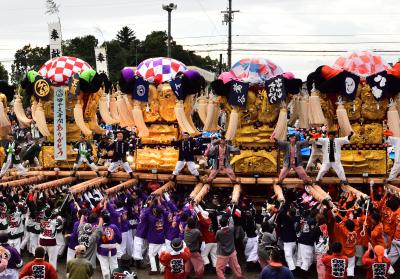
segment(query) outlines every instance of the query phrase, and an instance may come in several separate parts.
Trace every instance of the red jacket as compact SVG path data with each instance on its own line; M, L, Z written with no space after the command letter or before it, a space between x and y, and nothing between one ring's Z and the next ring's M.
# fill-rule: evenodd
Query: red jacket
M201 213L199 213L197 214L200 226L200 229L202 236L203 241L207 244L208 243L216 243L215 232L214 233L211 229L212 222L210 218L204 218Z
M58 279L57 271L54 268L50 263L42 259L36 259L30 262L29 262L24 266L19 275L20 279L26 276L31 276L38 279L40 278L51 279Z
M185 265L187 261L188 261L190 257L190 253L189 248L186 247L183 252L177 255L171 255L171 253L165 251L161 252L160 257L159 259L161 264L165 266L164 277L166 279L186 279L188 274L186 274L185 269Z
M347 256L338 254L334 254L330 255L327 254L322 257L322 263L324 264L326 271L325 275L325 279L340 279L338 278L346 279L347 277L347 272L348 260Z
M386 257L383 257L383 261L379 263L376 258L371 259L369 256L369 251L366 251L363 256L362 258L362 262L363 264L367 269L366 279L369 279L378 278L378 277L374 277L374 273L376 276L380 275L379 279L380 278L389 278L388 270L389 270L391 264L390 260Z

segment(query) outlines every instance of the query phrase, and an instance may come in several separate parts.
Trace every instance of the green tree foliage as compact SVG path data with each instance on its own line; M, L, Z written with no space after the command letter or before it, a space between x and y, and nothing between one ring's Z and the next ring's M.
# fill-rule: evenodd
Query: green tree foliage
M14 56L14 62L12 66L12 72L11 79L12 83L18 83L23 79L25 75L28 70L38 70L49 58L49 46L45 47L33 47L30 45L26 45L21 49L17 50Z
M9 79L8 75L8 71L7 71L2 63L0 63L0 80L3 80L8 81Z
M95 60L94 49L98 44L98 40L92 35L86 35L88 36L78 37L65 41L63 48L63 55L67 56L76 57L80 58L88 63L93 67L95 67Z
M126 26L124 26L117 32L116 39L121 45L123 48L128 49L133 46L136 46L140 41L136 38L135 33L130 27Z
M167 33L164 31L154 31L147 35L143 41L137 39L133 30L126 26L117 32L117 34L114 40L104 42L102 46L106 46L110 81L116 82L119 79L120 71L124 66L135 66L142 61L148 58L155 57L162 57L167 55ZM28 70L33 69L38 70L40 66L50 59L49 47L44 48L38 47L32 48L29 44L16 51L14 64L12 66L12 82L16 83L20 81ZM95 60L94 49L98 44L98 40L91 34L86 36L73 38L63 42L63 55L81 58L95 68ZM173 41L172 44L172 57L182 62L187 65L193 65L214 72L218 72L218 61L212 59L208 56L204 57L197 55L192 51L186 50L180 45Z

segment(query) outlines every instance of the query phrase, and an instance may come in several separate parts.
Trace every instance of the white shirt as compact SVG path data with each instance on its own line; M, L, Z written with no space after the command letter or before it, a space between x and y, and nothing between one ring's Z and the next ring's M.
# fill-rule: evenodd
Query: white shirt
M341 157L341 146L345 144L349 144L350 141L349 141L348 137L342 137L340 138L335 138L334 141L334 148L335 162L340 163ZM318 138L316 141L322 145L323 159L323 163L331 163L329 159L330 143L330 142L329 138Z

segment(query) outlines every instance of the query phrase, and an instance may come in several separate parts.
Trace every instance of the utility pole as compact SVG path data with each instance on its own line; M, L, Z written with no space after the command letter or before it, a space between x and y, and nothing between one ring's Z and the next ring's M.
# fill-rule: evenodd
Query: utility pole
M168 36L167 57L171 57L171 20L171 15L172 11L177 9L177 5L173 3L171 3L167 5L162 5L163 10L167 11L168 13Z
M231 68L231 62L232 42L232 25L234 13L241 12L238 10L232 10L232 0L228 0L228 7L226 11L222 11L220 12L224 15L223 19L222 24L227 24L228 26L228 45L227 54L228 58L227 59L228 63L228 67Z

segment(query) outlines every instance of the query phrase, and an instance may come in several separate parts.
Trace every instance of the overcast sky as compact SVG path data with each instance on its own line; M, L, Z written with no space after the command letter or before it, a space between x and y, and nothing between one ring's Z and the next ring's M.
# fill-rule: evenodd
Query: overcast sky
M233 0L233 10L241 10L235 16L233 26L233 62L243 57L265 57L280 65L284 71L290 71L303 79L318 66L323 64L332 65L340 53L308 53L292 52L286 53L264 50L316 50L320 51L375 50L395 50L399 53L381 53L387 62L396 62L400 54L400 26L399 22L400 0ZM138 38L142 39L153 30L167 30L167 14L160 6L170 1L149 0L55 0L61 4L60 15L64 39L90 34L95 35L100 41L113 39L116 33L122 26L127 25L134 29ZM172 17L172 35L177 42L203 55L208 55L217 58L222 52L226 61L227 26L222 24L221 10L226 10L228 0L173 0L178 6ZM0 59L9 69L15 50L27 44L45 46L48 42L47 23L56 19L45 15L45 0L0 0L1 5L0 30Z

